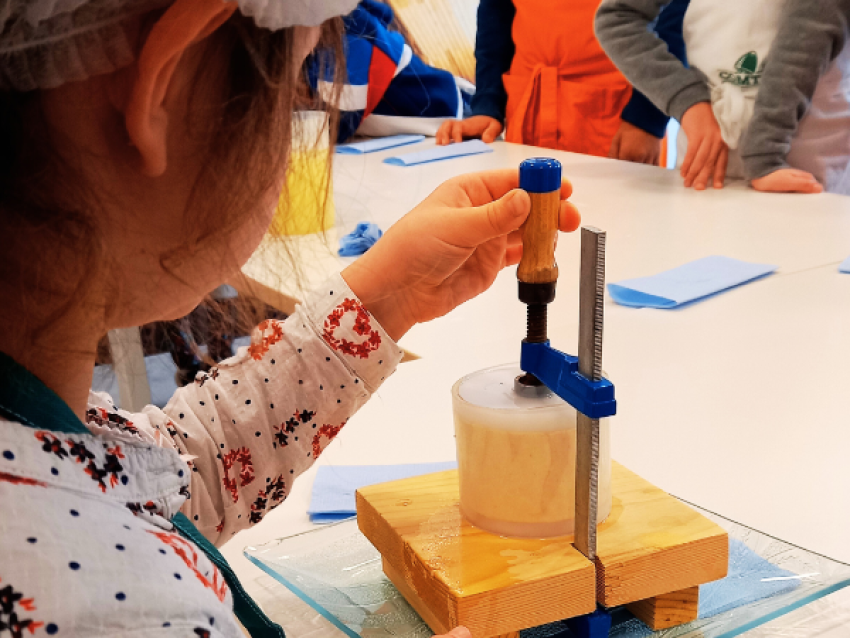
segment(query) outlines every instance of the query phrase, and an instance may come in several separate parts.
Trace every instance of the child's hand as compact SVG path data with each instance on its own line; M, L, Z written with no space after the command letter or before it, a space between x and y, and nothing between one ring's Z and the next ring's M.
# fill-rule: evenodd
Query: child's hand
M416 208L391 227L371 249L343 271L342 275L353 291L393 339L397 340L412 326L441 316L487 289L503 267L519 263L522 253L520 227L530 212L530 197L518 188L518 171L514 169L462 175L441 185ZM559 229L566 232L576 230L581 216L572 203L561 201ZM571 194L572 186L564 181L560 194L563 201Z
M714 187L719 189L723 187L728 158L728 147L722 138L720 128L715 118L710 103L702 102L689 108L684 114L681 124L688 141L687 152L681 167L681 173L686 187L693 186L697 190L704 190L711 180Z
M501 122L488 116L478 115L462 120L446 120L440 127L436 135L436 141L438 145L446 145L452 142L460 142L468 138L478 138L487 143L492 143L504 129Z
M653 165L658 165L661 151L661 144L662 140L647 132L625 121L621 121L619 128L612 141L608 156L610 158Z
M458 626L450 631L446 634L442 635L436 635L432 638L472 638L471 632L467 628L462 626Z
M819 193L823 191L823 187L812 174L801 170L789 168L783 168L751 181L752 186L757 190L767 192L812 193Z

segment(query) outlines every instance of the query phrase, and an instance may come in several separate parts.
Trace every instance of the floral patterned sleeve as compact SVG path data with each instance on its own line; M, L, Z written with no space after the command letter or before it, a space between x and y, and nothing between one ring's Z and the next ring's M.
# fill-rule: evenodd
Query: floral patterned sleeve
M181 509L210 541L220 545L240 530L260 521L265 513L285 500L295 478L311 465L359 407L395 369L403 353L387 335L338 274L285 321L264 320L254 332L251 345L207 373L199 373L194 383L177 391L162 412L153 408L145 409L152 423L188 460L191 472L190 496Z

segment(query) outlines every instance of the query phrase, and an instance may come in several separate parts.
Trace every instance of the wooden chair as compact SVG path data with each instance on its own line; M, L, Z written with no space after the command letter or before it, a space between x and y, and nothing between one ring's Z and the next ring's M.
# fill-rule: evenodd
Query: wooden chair
M475 67L474 48L476 28L478 0L386 0L395 13L400 29L407 38L415 52L427 63L446 70L473 83L475 82Z

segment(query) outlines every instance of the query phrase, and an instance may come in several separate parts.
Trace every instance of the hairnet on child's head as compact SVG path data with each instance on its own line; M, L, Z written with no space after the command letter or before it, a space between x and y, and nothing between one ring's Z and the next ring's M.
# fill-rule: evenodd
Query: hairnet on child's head
M136 54L132 42L134 20L146 12L171 5L175 0L0 0L0 90L26 91L53 88L70 81L79 81L95 75L111 72L132 63ZM253 18L258 26L272 30L298 25L315 26L332 17L351 12L358 0L236 0L239 10L245 15Z

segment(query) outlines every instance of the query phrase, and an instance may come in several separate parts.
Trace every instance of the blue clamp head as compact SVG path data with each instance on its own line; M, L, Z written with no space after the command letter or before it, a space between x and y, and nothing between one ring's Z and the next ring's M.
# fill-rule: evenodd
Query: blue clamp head
M582 413L595 420L616 414L616 402L614 394L614 385L608 380L603 378L599 381L591 381L578 372L578 358L552 348L548 340L544 342L531 343L524 340L522 344L520 366L522 370L535 376L554 393Z

